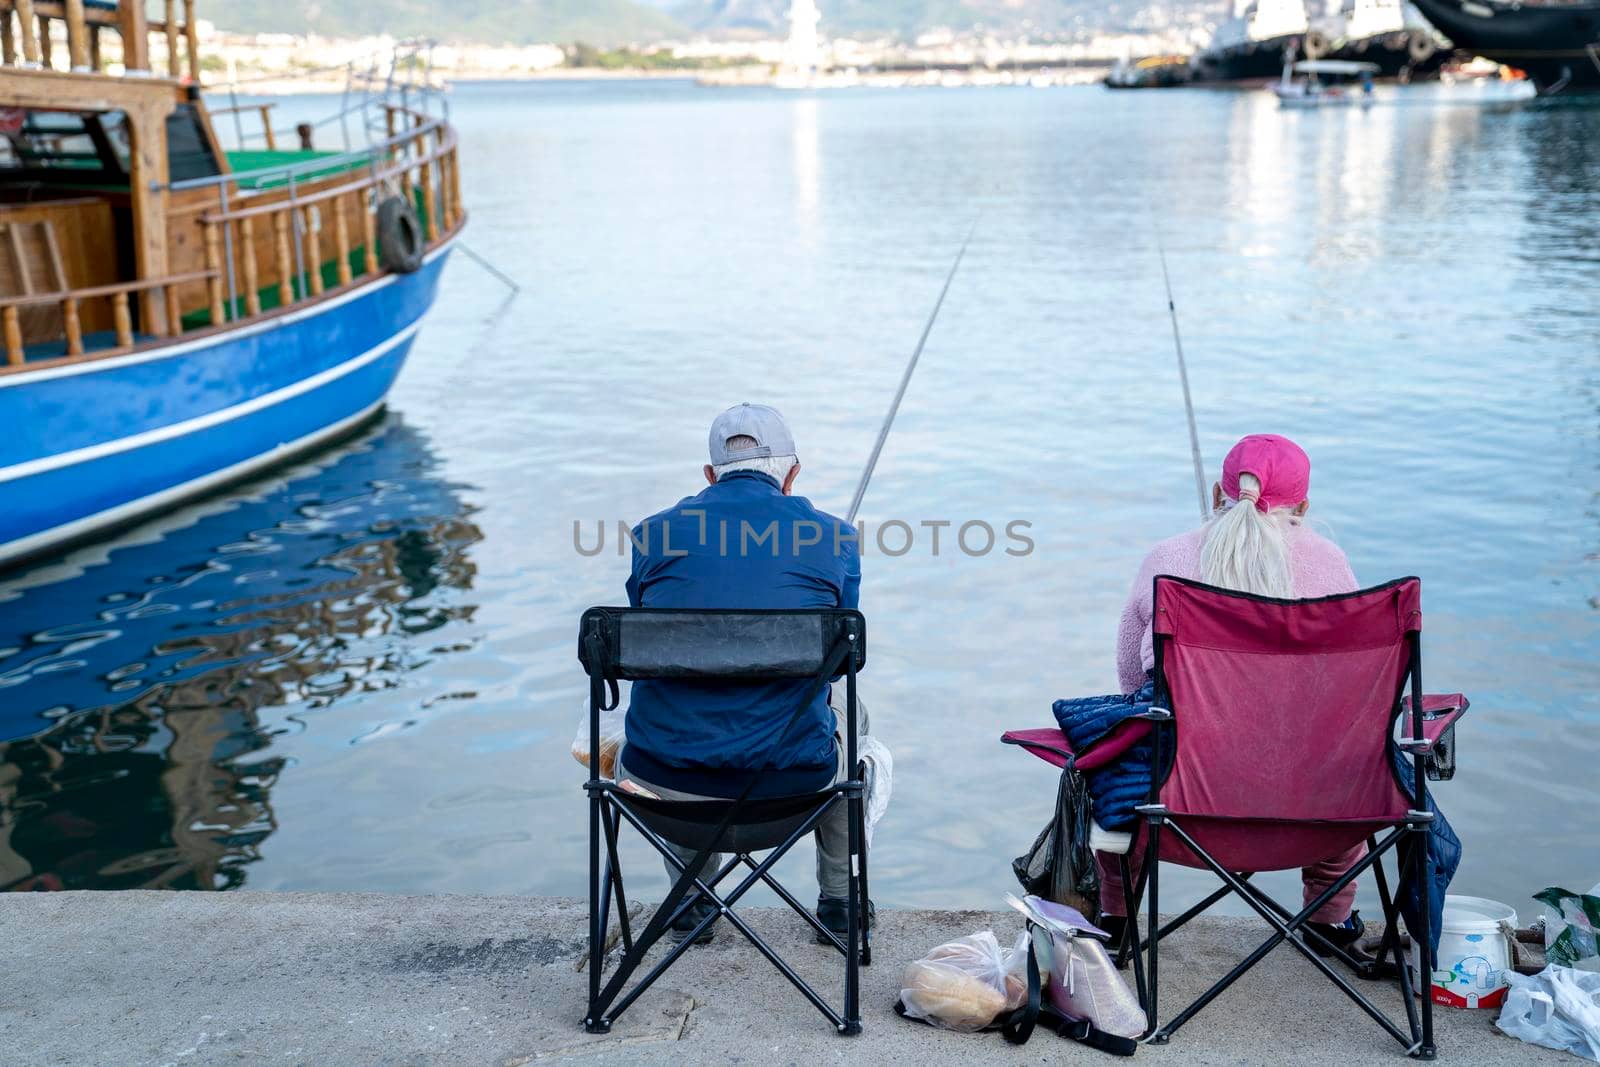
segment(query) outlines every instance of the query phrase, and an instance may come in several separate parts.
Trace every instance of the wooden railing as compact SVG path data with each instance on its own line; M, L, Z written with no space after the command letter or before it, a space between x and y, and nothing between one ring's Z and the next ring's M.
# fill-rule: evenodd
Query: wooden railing
M234 115L251 112L258 113L261 121L263 141L267 150L277 150L276 134L272 126L271 111L277 105L273 102L266 102L208 109L212 119L222 115ZM243 135L241 130L238 147L243 148Z
M175 335L182 329L178 291L181 286L215 279L212 271L202 271L153 279L61 291L0 298L0 314L8 365L21 366L26 359L20 313L25 307L58 305L62 315L66 347L65 356L69 358L85 355L84 337L81 327L80 305L88 300L110 299L113 314L115 347L97 350L95 354L100 355L131 349L135 341L130 295L157 290L161 294L167 323L165 330L168 335Z
M455 133L441 121L393 108L413 129L398 134L368 158L365 173L307 194L299 192L291 168L285 189L273 188L231 202L226 188L242 179L259 183L272 173L235 174L224 181L220 209L201 215L212 323L255 317L263 312L263 291L274 296L276 309L319 297L328 289L323 269L325 254L331 251L336 288L379 273L377 209L391 189L415 205L420 197L419 219L427 245L456 228L463 215ZM331 219L332 247L325 249L323 220ZM319 161L324 166L337 165L337 157Z
M200 76L195 0L181 0L182 16L178 15L179 0L164 0L161 21L148 20L144 0L121 0L115 11L85 5L84 0L0 0L0 56L6 65L52 68L51 18L65 22L71 70L79 71L101 71L101 32L112 28L121 37L125 71L137 74L151 74L149 38L153 35L164 37L167 55L167 74L174 79L186 78L198 84Z
M416 208L425 250L454 232L464 219L455 133L442 121L396 107L393 120L402 132L372 149L248 172L167 184L156 189L202 196L194 190L215 188L214 206L189 217L193 237L201 240L204 268L156 278L69 289L57 278L52 291L0 298L0 325L6 356L0 375L29 366L27 347L37 342L66 342L56 358L73 359L119 354L154 338L174 338L189 330L224 327L284 308L299 306L382 273L377 216L379 205L396 194ZM41 330L37 312L23 318L27 309L58 307L61 323ZM110 324L101 305L91 305L94 332L84 334L85 303L109 300Z

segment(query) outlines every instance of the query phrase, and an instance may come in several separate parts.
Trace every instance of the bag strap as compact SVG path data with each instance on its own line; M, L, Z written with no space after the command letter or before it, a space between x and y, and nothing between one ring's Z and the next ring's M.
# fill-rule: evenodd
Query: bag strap
M1023 1006L1014 1011L1001 1028L1002 1035L1009 1044L1024 1045L1030 1038L1041 1013L1042 983L1033 942L1036 927L1030 921L1028 925L1029 941L1026 964L1027 998Z
M1031 921L1028 925L1030 935L1027 962L1028 995L1026 1003L1015 1011L1001 1027L1001 1033L1008 1042L1017 1045L1026 1044L1042 1017L1045 1026L1061 1036L1117 1056L1133 1056L1139 1043L1134 1039L1108 1033L1097 1028L1090 1021L1065 1018L1053 1009L1042 1004L1042 982L1032 939L1041 933L1051 937L1049 931L1041 931Z

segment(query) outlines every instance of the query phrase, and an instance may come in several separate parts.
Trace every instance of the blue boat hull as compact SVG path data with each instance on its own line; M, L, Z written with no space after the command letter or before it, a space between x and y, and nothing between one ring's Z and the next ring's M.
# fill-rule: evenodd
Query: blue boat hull
M450 246L436 249L415 274L393 274L328 300L216 335L108 359L69 363L0 378L0 501L0 568L123 525L269 467L349 432L380 409L432 301Z

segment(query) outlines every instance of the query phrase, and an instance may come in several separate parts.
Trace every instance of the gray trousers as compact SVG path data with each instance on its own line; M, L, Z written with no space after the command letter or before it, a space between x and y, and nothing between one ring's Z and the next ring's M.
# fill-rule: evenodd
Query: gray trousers
M834 804L814 830L816 845L816 874L821 897L847 899L849 888L848 804L842 801ZM834 738L837 759L836 782L849 778L846 747L847 711L845 704L845 686L841 683L830 687L829 702L837 720ZM682 792L648 782L630 773L625 766L627 751L625 745L618 759L617 780L630 779L667 801L689 801L723 799ZM857 696L858 735L865 736L869 731L867 708ZM686 865L693 860L697 851L668 843L673 853ZM714 853L708 859L704 872L713 873L721 867L725 857ZM681 872L663 857L670 883L675 882Z

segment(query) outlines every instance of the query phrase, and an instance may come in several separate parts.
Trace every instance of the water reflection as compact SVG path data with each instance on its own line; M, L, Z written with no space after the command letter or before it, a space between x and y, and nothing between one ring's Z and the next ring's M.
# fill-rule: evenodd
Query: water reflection
M281 478L256 484L206 514L182 516L157 537L113 547L105 560L55 580L34 575L0 589L0 886L11 889L164 888L226 889L238 886L275 828L271 790L292 765L272 750L275 736L299 729L300 718L350 695L395 687L408 669L409 638L471 616L474 609L458 595L472 586L475 570L467 550L482 538L458 486L440 480L425 437L395 418L349 446Z
M796 100L792 107L793 126L791 139L792 143L794 180L797 192L800 221L808 227L815 224L819 197L819 153L816 98L807 97Z

